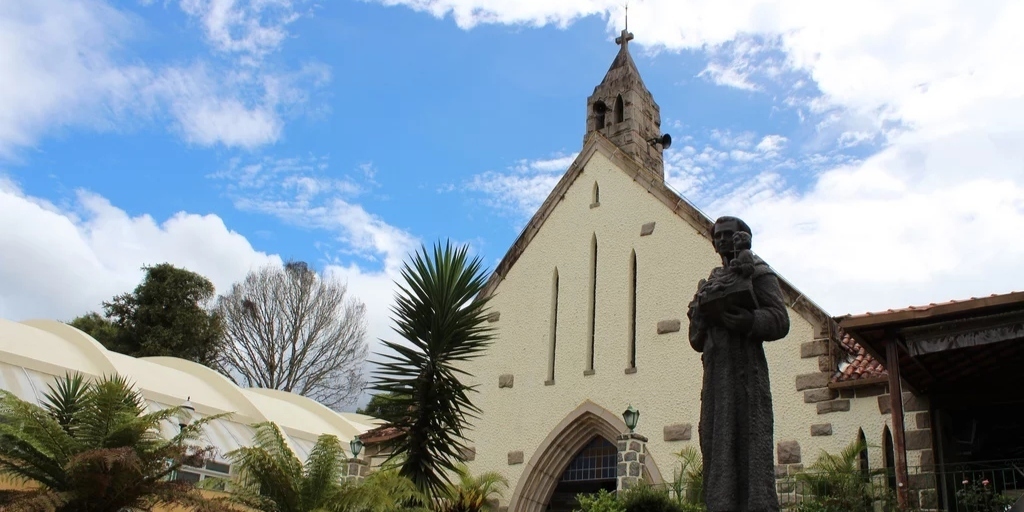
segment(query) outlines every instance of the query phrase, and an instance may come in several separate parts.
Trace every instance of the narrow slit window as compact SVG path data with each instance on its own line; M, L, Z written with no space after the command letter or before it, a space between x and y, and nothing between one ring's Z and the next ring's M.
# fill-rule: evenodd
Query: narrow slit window
M558 304L559 286L559 277L557 267L554 272L552 286L552 295L550 319L549 343L548 378L548 382L553 383L555 376L555 364L557 340Z
M861 449L858 455L859 463L859 468L863 478L868 479L870 475L870 467L868 455L868 448L865 434L863 429L859 429L858 440Z
M589 295L589 323L587 361L587 370L593 371L595 366L596 317L596 303L597 293L596 288L598 247L596 235L595 233L592 238L590 263L591 265Z
M615 103L615 107L614 114L616 123L621 123L624 119L624 104L622 96L618 95Z
M592 200L592 207L599 205L600 201L600 195L599 186L596 180L593 187Z
M637 257L634 249L631 255L630 282L630 292L629 296L630 308L629 316L630 320L629 329L629 368L636 368L637 352Z

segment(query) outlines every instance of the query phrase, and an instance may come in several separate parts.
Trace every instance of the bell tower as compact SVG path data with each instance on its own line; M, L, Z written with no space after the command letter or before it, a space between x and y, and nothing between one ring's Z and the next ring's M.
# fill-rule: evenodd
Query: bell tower
M660 109L643 82L628 49L628 42L633 39L633 34L624 29L615 41L620 47L618 52L604 78L587 100L587 135L596 130L601 133L628 155L633 158L658 179L664 179L663 150L670 144L671 138L662 135L660 127Z

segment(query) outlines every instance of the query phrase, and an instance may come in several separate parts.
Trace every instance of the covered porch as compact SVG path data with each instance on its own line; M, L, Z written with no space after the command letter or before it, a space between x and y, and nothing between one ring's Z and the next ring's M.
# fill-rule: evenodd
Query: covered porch
M841 328L887 368L897 496L901 505L916 504L909 494L915 489L934 487L939 509L957 510L957 491L981 483L1009 496L1024 494L1024 388L1020 385L1024 370L1024 291L1000 295L835 318ZM925 414L905 415L908 400L928 402ZM917 423L910 437L904 419ZM916 453L915 464L908 464L908 449Z

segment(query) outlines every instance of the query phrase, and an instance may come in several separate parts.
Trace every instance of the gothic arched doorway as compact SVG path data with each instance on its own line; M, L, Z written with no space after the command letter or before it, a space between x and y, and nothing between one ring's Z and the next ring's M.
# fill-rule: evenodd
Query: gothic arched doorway
M603 489L614 492L616 488L617 448L615 444L600 436L595 436L585 447L579 451L563 472L548 503L547 512L570 512L578 507L576 497L580 494L589 494L596 493Z
M553 494L560 484L564 474L579 453L583 451L597 438L610 442L627 429L621 417L587 399L552 429L531 457L517 483L509 504L509 512L545 512ZM652 455L648 452L643 478L652 484L662 484L662 478Z

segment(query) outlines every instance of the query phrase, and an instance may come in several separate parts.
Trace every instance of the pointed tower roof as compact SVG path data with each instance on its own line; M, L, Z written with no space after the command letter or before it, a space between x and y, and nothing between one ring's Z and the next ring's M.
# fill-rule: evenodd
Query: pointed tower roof
M620 35L614 40L620 47L609 69L601 83L602 85L611 82L623 79L627 77L637 82L646 90L638 69L629 51L628 46L629 41L634 38L633 34L623 29Z
M600 132L625 153L636 160L646 169L659 179L664 179L663 149L660 110L652 95L643 82L637 67L629 52L628 45L634 36L625 28L615 41L620 47L608 71L587 101L587 135L593 132Z

